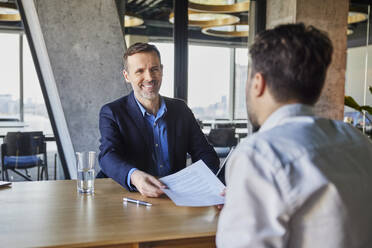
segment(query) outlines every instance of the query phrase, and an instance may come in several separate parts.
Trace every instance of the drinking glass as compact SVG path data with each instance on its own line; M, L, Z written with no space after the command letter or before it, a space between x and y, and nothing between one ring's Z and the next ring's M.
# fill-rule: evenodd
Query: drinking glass
M95 164L95 160L96 152L92 151L89 151L85 152L76 152L77 174L77 191L80 193L93 194L94 192L94 184L95 170L94 172Z

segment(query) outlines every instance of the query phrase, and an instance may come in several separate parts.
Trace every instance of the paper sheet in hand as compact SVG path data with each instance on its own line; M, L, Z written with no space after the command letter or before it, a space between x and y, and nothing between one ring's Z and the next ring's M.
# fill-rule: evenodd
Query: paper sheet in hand
M178 172L160 179L160 181L167 185L168 189L163 190L166 195L178 206L210 206L224 203L224 198L220 194L225 187L221 182L205 164L201 159L195 163Z

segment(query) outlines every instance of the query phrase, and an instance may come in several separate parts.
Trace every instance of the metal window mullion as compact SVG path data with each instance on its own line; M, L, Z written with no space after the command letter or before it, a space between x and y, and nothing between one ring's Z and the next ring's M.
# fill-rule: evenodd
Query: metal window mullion
M174 45L174 97L182 99L187 102L188 94L188 11L188 0L173 0L173 4L175 16L174 27L173 31Z
M235 85L236 81L235 72L235 48L231 48L230 51L230 71L229 90L229 118L230 120L234 120L235 118Z
M367 29L366 39L365 54L365 61L364 86L363 103L364 107L367 103L366 104L367 98L367 94L368 88L367 90L368 71L368 67L369 51L368 47L369 43L369 38L370 20L370 5L368 5L368 10ZM366 117L367 111L363 110L363 124L362 129L364 134L366 130Z
M23 122L24 120L24 90L23 69L23 33L20 33L19 36L19 76L20 94L20 121Z

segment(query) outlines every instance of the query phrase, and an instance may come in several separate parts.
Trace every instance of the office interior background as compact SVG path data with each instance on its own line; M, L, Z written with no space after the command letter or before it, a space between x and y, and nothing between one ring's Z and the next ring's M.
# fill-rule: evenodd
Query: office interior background
M49 180L55 180L75 178L76 174L73 152L88 150L99 151L98 113L101 106L106 103L129 93L131 89L122 76L123 65L122 58L125 49L136 42L150 42L159 48L164 69L162 86L160 93L165 96L185 99L207 136L212 129L233 128L237 141L251 134L245 104L245 87L248 69L248 47L254 35L265 27L302 20L307 24L320 24L322 29L330 34L336 50L342 50L342 46L346 46L346 54L336 52L332 63L346 63L346 70L335 67L328 72L327 80L338 81L325 88L325 95L318 105L319 114L336 119L346 118L368 135L372 125L364 116L351 108L344 107L343 95L352 96L359 105L372 105L372 95L367 88L372 85L371 31L370 6L367 1L349 1L348 7L347 30L343 33L338 32L345 29L336 16L327 24L314 20L319 16L326 15L327 7L334 8L334 1L315 1L311 3L302 3L309 13L290 15L291 8L284 8L289 1L252 1L220 0L195 0L183 1L163 0L143 1L139 0L115 1L80 1L34 0L35 12L23 1L0 1L0 143L8 131L42 131L48 139L47 145ZM215 10L220 4L242 4L240 9L221 12ZM9 171L10 181L21 181L26 179ZM213 6L207 10L198 9L202 4ZM11 20L1 18L10 15L19 16ZM35 172L30 170L30 177L35 180ZM182 21L182 15L188 17L188 22ZM97 162L96 169L100 170Z

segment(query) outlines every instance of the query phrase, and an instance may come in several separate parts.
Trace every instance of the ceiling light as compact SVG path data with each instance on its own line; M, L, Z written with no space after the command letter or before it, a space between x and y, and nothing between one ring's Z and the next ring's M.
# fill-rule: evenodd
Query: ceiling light
M236 3L228 4L232 1L222 0L189 0L188 7L191 10L201 12L222 13L232 13L249 11L250 1L247 0Z
M351 24L366 21L368 17L367 14L360 12L350 11L348 14L348 24Z
M248 37L249 29L249 25L246 23L237 23L239 24L220 26L212 26L203 28L202 31L204 34L213 36L222 37L230 37L228 38L235 37Z
M142 25L144 23L143 19L138 16L132 14L126 13L128 14L125 14L124 18L125 18L124 22L124 26L127 27L133 27Z
M15 4L7 3L0 3L0 21L10 21L12 22L16 21L20 21L21 19L19 12L16 5Z
M203 27L210 26L229 25L234 24L239 22L240 18L233 15L227 14L202 13L189 10L188 13L188 24L191 26L198 26ZM169 19L170 23L174 23L174 13L172 12L169 17Z

